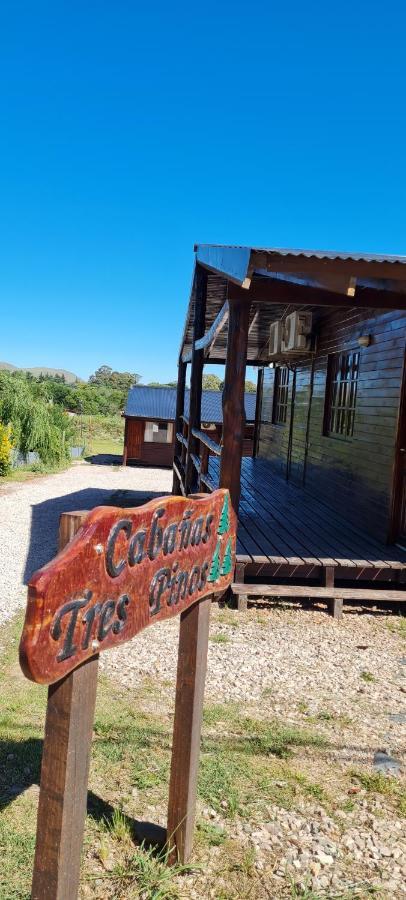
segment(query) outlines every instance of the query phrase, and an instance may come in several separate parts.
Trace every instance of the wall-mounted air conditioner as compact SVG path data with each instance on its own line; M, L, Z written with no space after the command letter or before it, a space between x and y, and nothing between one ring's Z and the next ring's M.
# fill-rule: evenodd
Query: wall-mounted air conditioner
M270 326L269 353L270 356L280 354L281 350L281 346L283 330L283 324L281 320L273 322Z
M287 316L284 323L283 332L281 343L281 349L283 353L288 352L297 352L309 350L311 345L312 317L312 312L296 311Z

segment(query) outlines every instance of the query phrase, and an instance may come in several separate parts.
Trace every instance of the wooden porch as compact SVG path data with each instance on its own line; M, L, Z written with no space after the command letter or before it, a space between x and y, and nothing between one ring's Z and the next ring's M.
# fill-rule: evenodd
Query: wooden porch
M406 582L406 553L397 547L381 544L365 532L356 528L321 500L317 499L304 489L296 486L275 473L269 461L259 458L243 458L242 463L237 552L238 582L250 577L266 576L271 578L314 579L325 585L326 570L333 569L335 580L352 580L367 582ZM217 487L219 480L219 457L209 456L210 488Z

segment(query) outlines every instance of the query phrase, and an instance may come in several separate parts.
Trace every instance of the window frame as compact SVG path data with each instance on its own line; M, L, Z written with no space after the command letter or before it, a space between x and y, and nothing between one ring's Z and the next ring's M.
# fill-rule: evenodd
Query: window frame
M347 350L343 350L337 353L329 354L328 359L323 432L324 436L342 441L351 442L354 436L355 422L360 365L360 348L354 348Z
M286 426L288 418L289 398L290 374L290 370L287 365L275 366L274 388L273 392L272 415L272 424L278 427L282 427Z

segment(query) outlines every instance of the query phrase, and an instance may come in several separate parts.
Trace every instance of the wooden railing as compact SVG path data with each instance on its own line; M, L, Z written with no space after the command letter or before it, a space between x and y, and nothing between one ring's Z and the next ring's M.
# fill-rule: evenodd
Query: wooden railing
M200 451L200 455L192 454L191 458L197 473L197 479L199 491L203 491L207 490L212 493L218 486L208 471L210 454L221 457L222 446L210 438L206 432L198 429L192 429L192 433L199 443Z

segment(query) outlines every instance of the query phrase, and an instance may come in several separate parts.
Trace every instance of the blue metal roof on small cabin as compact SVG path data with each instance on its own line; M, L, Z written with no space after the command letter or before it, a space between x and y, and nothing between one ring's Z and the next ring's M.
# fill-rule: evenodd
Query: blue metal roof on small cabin
M130 417L134 417L150 419L158 419L162 421L174 421L176 412L176 388L164 387L154 387L138 385L131 388L128 394L124 415ZM222 393L218 391L202 391L202 399L201 418L202 422L222 423ZM255 422L255 415L256 393L245 393L245 410L247 422ZM189 389L185 390L185 415L189 416Z

